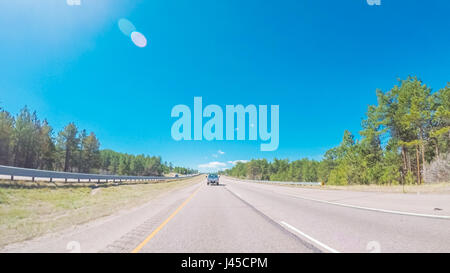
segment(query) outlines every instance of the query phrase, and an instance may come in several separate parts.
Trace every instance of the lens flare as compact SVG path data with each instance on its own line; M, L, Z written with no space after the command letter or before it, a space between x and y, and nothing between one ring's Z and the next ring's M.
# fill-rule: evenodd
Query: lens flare
M132 33L132 32L136 31L136 29L134 25L128 20L124 18L121 18L118 22L118 26L121 32L125 35L129 37Z
M131 34L131 39L136 46L141 47L145 47L147 44L147 40L144 35L139 32L135 31L134 30Z

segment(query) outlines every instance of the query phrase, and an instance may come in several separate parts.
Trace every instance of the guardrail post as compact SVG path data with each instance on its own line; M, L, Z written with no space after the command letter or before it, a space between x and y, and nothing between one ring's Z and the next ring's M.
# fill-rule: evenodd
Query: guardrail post
M33 175L32 180L33 183L35 181L35 177Z
M14 178L14 175L11 175L11 179L13 182Z
M67 182L67 178L65 178L65 182Z
M88 181L91 182L91 178L89 178Z
M52 182L53 181L51 176L50 178L50 182Z
M78 182L80 182L80 178L78 178Z

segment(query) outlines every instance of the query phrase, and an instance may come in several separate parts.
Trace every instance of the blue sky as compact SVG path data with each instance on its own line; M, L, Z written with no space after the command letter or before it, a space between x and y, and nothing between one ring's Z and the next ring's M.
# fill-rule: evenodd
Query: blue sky
M223 167L231 166L230 161L272 157L295 159L305 157L319 159L326 150L340 143L345 128L357 135L368 104L376 103L375 88L386 90L396 84L396 79L415 74L434 89L442 88L450 79L450 2L445 0L416 1L412 0L382 1L380 6L368 6L365 0L339 1L311 0L279 1L246 0L208 1L143 1L81 0L81 6L68 6L65 0L23 1L0 2L0 104L15 115L25 104L37 111L41 118L47 118L57 131L73 120L79 127L95 132L100 139L102 147L135 154L142 153L161 156L177 165L193 167L213 165ZM175 141L171 138L170 129L174 119L170 117L171 108L178 103L193 106L193 96L202 96L204 105L251 104L280 105L280 145L276 152L260 152L258 141ZM137 47L118 29L118 21L121 17L130 20L139 32L146 36L148 43L144 48Z

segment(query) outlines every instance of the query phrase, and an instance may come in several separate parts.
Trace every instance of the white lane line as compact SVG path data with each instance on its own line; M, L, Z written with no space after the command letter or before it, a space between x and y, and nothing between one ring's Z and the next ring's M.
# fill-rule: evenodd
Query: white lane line
M239 194L235 192L233 192L235 195L242 199L242 196Z
M228 188L228 190L241 199L243 199L241 195L236 192L231 190Z
M307 239L315 244L320 246L322 248L332 253L341 253L335 249L334 249L319 241L301 231L289 224L283 221L281 221L280 224L294 231Z
M308 198L296 195L288 194L286 194L286 195L297 198L324 203L329 204L346 207L360 209L372 211L388 213L395 214L411 216L425 217L429 218L446 219L450 219L450 216L443 215L425 214L406 212L402 211L390 210L374 208L347 204L328 201L317 199L312 198Z

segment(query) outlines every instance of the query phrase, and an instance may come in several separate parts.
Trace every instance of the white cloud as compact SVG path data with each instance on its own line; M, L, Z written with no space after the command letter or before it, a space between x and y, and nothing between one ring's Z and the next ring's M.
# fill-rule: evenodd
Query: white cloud
M220 156L225 154L226 153L221 150L218 150L216 153L212 154L212 157L217 158Z
M223 162L222 162L215 161L211 162L203 164L199 164L198 167L200 170L207 171L214 171L226 169L227 165L227 164Z
M236 160L234 161L228 161L227 163L234 165L235 165L239 162L244 163L248 162L248 160Z
M233 161L222 162L218 161L214 161L202 164L199 164L198 167L199 170L205 172L211 172L222 171L228 169L233 166L240 162L245 163L250 161L248 160L235 160ZM217 154L215 154L216 156L214 157L217 157Z

